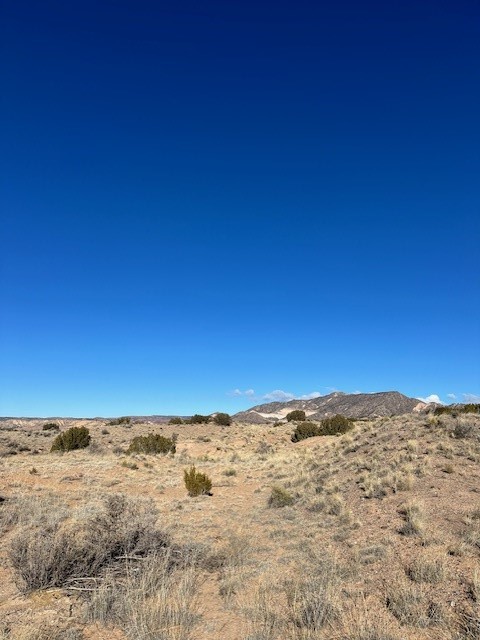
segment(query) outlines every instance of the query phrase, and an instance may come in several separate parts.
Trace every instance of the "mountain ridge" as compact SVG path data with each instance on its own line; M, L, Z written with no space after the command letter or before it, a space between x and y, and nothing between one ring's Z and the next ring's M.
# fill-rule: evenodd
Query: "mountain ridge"
M296 399L285 402L270 402L254 406L233 416L234 420L255 423L260 423L281 420L291 411L299 409L305 411L307 418L313 420L320 420L331 415L340 414L354 418L361 418L400 415L424 410L429 404L420 400L406 396L397 391L388 391L365 394L348 394L337 391L327 395L309 399Z

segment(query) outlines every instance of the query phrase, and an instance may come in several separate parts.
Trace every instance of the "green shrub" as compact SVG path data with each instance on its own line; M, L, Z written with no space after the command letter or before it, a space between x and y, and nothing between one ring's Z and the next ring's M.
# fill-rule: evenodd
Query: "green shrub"
M272 508L280 508L294 504L294 497L287 491L281 487L277 486L273 486L268 501L268 506Z
M322 435L320 425L316 424L312 422L300 422L296 427L291 437L291 442L298 442L304 439L316 436Z
M295 421L304 421L306 420L306 416L305 411L301 410L293 410L286 415L286 418L288 422Z
M349 431L353 428L353 421L340 414L335 415L335 416L323 419L320 426L321 431L321 435L332 435L341 434L345 433Z
M210 416L203 415L199 414L195 414L187 421L191 424L206 424L210 422Z
M42 425L42 430L46 431L50 430L55 431L60 431L60 427L57 423L51 422L47 422Z
M174 417L170 419L168 423L170 425L179 425L183 424L183 420L179 417Z
M58 435L57 435L52 444L51 451L67 451L85 448L90 444L91 437L89 431L86 427L73 427Z
M341 415L335 415L335 416L323 419L319 425L312 422L300 422L296 427L291 437L292 442L296 442L311 437L327 435L333 435L346 433L353 428L353 421Z
M206 474L196 471L195 466L192 466L189 470L185 469L184 472L184 480L189 496L193 497L199 495L210 494L212 483L210 478Z
M232 424L232 420L229 414L225 413L217 413L214 418L214 423L221 426L229 426Z
M131 425L131 418L127 416L125 416L109 421L107 424L108 426Z
M480 403L468 403L466 404L456 404L436 407L434 411L434 415L441 415L445 414L456 415L464 413L480 413Z
M131 440L127 453L161 454L175 453L176 449L174 438L165 437L159 434L150 433L146 436L137 436Z

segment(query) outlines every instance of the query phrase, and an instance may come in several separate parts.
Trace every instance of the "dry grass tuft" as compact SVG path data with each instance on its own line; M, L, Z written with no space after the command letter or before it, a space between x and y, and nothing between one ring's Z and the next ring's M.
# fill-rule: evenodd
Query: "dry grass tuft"
M428 583L435 584L441 582L445 579L446 571L445 559L442 557L419 557L414 559L405 572L412 581L419 583Z
M178 569L172 569L175 560L167 553L159 556L151 555L148 559L137 562L128 562L125 574L120 577L110 572L99 588L93 591L88 601L86 617L90 621L95 621L120 627L130 640L189 640L199 617L198 603L199 581L199 574L194 563L189 563Z
M404 525L400 528L399 533L406 536L417 535L422 535L425 526L423 506L417 501L410 501L403 506L400 510L400 512L404 517Z
M416 627L425 627L429 625L429 620L427 614L427 605L423 591L416 586L401 579L397 579L391 581L387 589L386 602L387 609L393 614L402 625L408 625Z

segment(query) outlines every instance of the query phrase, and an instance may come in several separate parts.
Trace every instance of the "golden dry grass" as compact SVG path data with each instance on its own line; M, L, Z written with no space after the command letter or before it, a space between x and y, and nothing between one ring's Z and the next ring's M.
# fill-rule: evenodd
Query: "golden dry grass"
M2 481L0 512L0 639L5 640L75 640L95 638L150 640L330 640L430 640L479 639L480 487L480 419L415 415L357 422L353 431L341 437L319 437L292 444L290 425L244 425L106 426L104 422L89 423L94 443L89 449L62 454L48 453L55 433L41 432L41 425L17 423L16 428L0 430L0 470ZM28 557L31 564L50 550L47 532L59 527L70 532L72 523L90 522L104 496L122 494L134 504L149 500L158 513L155 526L170 537L173 550L189 550L189 561L167 570L164 556L150 554L148 563L132 560L126 570L106 564L93 576L83 567L82 582L46 584L44 589L24 589L13 551L20 535L31 536L40 551ZM177 452L174 456L126 455L131 438L153 431L168 436L178 432ZM212 496L187 497L182 471L193 465L213 480ZM100 538L83 534L94 548ZM289 497L272 506L271 496Z

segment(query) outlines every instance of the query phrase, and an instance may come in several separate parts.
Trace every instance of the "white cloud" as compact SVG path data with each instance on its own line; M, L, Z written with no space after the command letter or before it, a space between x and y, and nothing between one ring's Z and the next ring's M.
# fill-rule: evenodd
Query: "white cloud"
M448 395L447 393L447 397L450 399L454 400L458 397L453 393L449 393Z
M228 392L227 391L227 395L235 397L239 397L243 396L252 397L255 395L255 391L252 389L248 389L244 391L241 391L241 390L237 388L233 390Z
M264 395L262 399L270 401L284 402L292 400L297 399L307 400L317 398L323 395L318 391L314 391L310 393L301 395L297 395L293 393L277 389L270 392Z
M470 403L480 403L480 395L469 393L463 393L462 395L465 402Z
M264 395L263 399L271 401L283 402L295 399L295 394L281 390L273 390L273 391Z
M438 395L436 394L432 394L424 398L420 397L416 398L419 400L426 403L431 403L444 404L440 399Z

